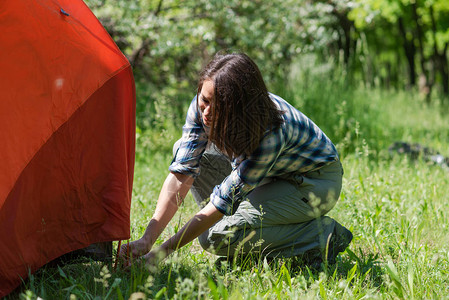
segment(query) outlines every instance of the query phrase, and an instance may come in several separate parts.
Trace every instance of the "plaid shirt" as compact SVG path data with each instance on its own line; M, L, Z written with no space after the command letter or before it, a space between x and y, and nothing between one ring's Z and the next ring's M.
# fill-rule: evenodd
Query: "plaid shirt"
M270 94L272 100L283 113L284 122L279 128L266 132L260 144L253 154L248 157L239 157L232 160L232 172L221 184L215 187L209 199L219 211L227 215L233 214L242 200L265 178L273 178L278 177L287 178L296 174L315 170L331 162L338 160L338 154L334 145L324 133L307 117L284 100L278 96ZM183 173L195 177L199 175L199 161L207 146L209 128L202 123L201 112L197 106L195 97L189 107L181 141L179 148L169 168L171 172Z

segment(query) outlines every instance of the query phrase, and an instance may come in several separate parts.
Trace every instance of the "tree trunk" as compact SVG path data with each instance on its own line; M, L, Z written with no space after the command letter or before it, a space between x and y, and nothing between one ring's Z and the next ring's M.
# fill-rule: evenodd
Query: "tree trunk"
M441 67L440 72L442 79L443 94L447 97L449 96L449 67L447 55L447 52L449 44L447 43L446 43L442 53L441 54L440 59L441 57Z
M386 88L389 89L391 88L391 64L388 60L385 64L385 72L386 72L385 76L384 81L383 83Z
M139 48L135 49L132 53L129 59L130 63L134 70L135 70L139 69L142 61L145 56L149 53L150 45L151 45L153 41L148 38L143 41L142 42Z
M427 103L430 104L431 98L432 89L434 82L430 78L430 73L426 65L426 58L424 54L424 50L423 33L422 28L419 21L420 18L417 12L417 3L412 1L411 6L412 10L412 14L416 27L416 36L418 41L419 47L418 49L420 54L420 62L421 66L422 76L420 76L420 91L424 96Z
M433 44L434 54L433 53L434 59L433 61L434 65L434 72L439 71L442 83L442 91L444 96L449 96L449 82L448 65L447 52L448 46L447 42L441 52L438 49L436 34L437 30L433 6L430 6L429 9L432 27L432 31L434 46Z
M338 32L340 37L339 40L339 44L344 54L344 62L347 67L349 67L350 57L351 59L351 55L355 52L353 47L357 46L355 41L351 38L351 31L353 30L354 26L352 21L348 19L347 15L347 11L339 11L335 6L332 12L334 16L337 16L339 28Z
M150 45L151 45L155 42L149 38L146 38L146 39L142 41L140 47L134 50L131 55L129 61L130 59L130 63L134 70L139 69L139 68L144 57L148 55L150 49ZM163 0L159 0L158 4L156 8L153 12L153 16L158 16L161 11L162 8Z
M398 18L398 23L399 31L402 37L403 43L404 52L408 63L409 77L409 87L412 87L416 85L416 75L415 58L416 50L413 39L409 40L407 37L407 33L404 26L402 18Z

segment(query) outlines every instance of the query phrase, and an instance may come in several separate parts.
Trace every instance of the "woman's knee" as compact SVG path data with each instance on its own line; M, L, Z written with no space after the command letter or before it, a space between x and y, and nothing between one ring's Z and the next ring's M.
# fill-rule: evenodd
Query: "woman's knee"
M202 233L202 234L198 236L198 241L200 245L204 250L209 251L209 250L211 247L211 243L208 237L209 235L209 229Z
M203 249L204 250L210 253L221 256L227 256L227 246L221 244L216 241L212 241L210 237L209 236L209 230L202 234L198 237L198 241L200 245Z
M222 230L217 230L217 228L212 227L203 233L198 237L198 241L201 247L205 250L213 254L223 256L228 256L232 251L241 239L241 235L239 231L231 230L224 231Z

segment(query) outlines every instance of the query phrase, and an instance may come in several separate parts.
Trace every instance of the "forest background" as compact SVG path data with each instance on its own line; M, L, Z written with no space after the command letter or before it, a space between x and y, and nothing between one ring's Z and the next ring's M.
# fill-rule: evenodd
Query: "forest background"
M281 259L271 262L243 258L243 263L234 261L220 265L194 241L160 264L157 269L113 270L112 266L95 263L75 263L53 269L43 268L33 275L11 298L128 299L162 298L191 299L317 299L404 298L447 299L449 294L449 158L449 93L448 56L449 34L449 1L445 0L252 0L85 0L131 63L136 81L137 109L136 161L131 218L132 240L141 236L154 210L160 188L168 172L173 143L180 137L187 107L195 94L199 72L218 50L244 51L259 65L270 91L283 97L317 123L336 145L345 169L341 199L329 214L354 232L354 240L333 266L326 266L321 270L312 270L289 259ZM159 240L158 244L176 232L198 209L190 195ZM398 146L389 148L396 141L419 144L408 149Z
M184 96L191 98L200 69L216 52L225 49L245 52L257 62L268 83L278 83L290 79L291 72L302 73L320 68L322 72L340 71L351 84L400 90L417 89L428 103L449 96L448 50L449 40L449 2L444 0L333 0L321 1L299 0L272 1L254 0L88 0L86 1L132 64L139 91L144 90L149 94L138 94L138 125L147 128L155 118L153 112L155 103L167 103L176 110L185 100ZM304 80L313 79L307 76Z
M363 128L365 141L376 151L383 149L396 137L364 123L373 123L369 118L353 118L351 101L358 101L350 93L361 88L398 92L411 92L422 105L436 104L440 111L447 111L449 106L449 73L448 56L449 34L449 2L444 0L331 0L321 1L299 0L272 1L254 0L86 0L89 5L133 66L137 89L137 124L139 132L165 132L170 128L182 126L185 116L186 106L195 94L199 71L217 51L243 51L253 58L260 67L270 91L287 98L289 93L300 102L301 110L308 115L337 143L344 142L341 151L354 150L354 144L350 141L355 135L354 128ZM323 95L310 93L314 88L327 90L334 96L333 88L347 94L334 101ZM154 149L167 149L167 142L160 146L155 139L142 144L150 152ZM340 106L341 102L346 106L343 110Z

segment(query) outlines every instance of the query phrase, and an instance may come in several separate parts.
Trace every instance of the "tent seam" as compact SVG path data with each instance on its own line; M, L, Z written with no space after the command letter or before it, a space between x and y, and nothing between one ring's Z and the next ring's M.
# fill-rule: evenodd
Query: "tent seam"
M37 150L31 155L27 162L24 166L20 171L16 177L13 184L11 185L10 189L5 198L5 200L8 199L13 189L16 184L18 179L21 175L23 172L28 166L35 156L39 151L50 139L55 133L56 132L73 117L76 113L78 111L84 106L87 101L85 101L75 109L69 118L62 123L45 139L43 143L40 144ZM88 99L98 90L102 87L110 80L118 74L123 71L130 67L130 66L129 62L127 65L123 66L119 69L111 74L109 78L103 82L91 93L85 98ZM1 206L0 209L1 211Z

